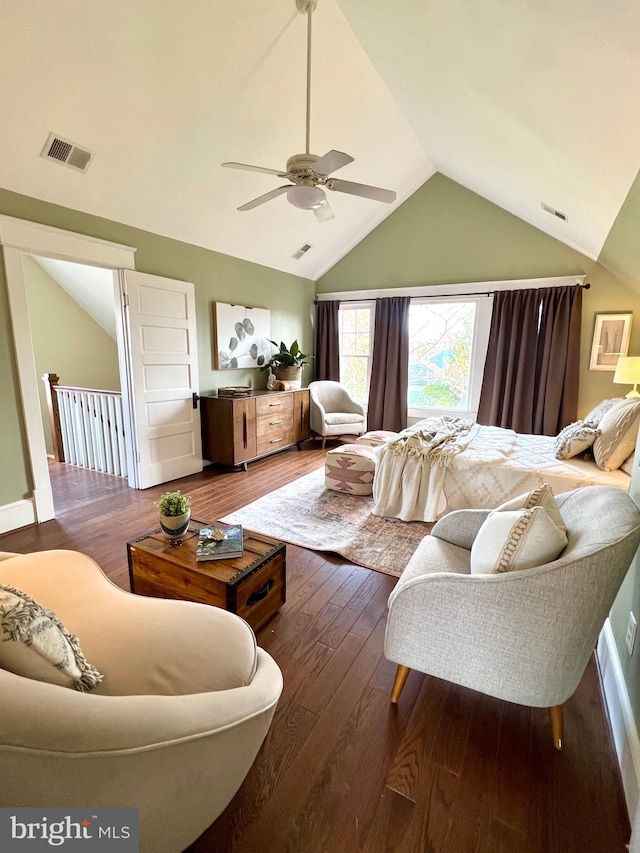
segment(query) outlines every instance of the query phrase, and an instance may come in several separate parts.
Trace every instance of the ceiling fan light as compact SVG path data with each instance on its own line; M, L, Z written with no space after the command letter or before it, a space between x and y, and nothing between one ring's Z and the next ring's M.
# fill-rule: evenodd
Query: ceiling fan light
M320 188L316 186L300 185L296 185L289 188L287 192L287 199L291 204L300 209L307 210L313 210L319 208L325 203L326 199L324 191Z

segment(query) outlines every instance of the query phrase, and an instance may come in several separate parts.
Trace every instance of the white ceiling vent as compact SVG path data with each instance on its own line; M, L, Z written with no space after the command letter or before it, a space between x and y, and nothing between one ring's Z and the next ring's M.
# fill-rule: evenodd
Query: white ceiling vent
M544 210L549 213L564 221L568 221L568 215L548 205L541 201L541 205Z
M312 244L304 243L291 257L294 259L300 259L312 248Z
M51 133L42 151L41 156L46 159L51 159L61 163L70 167L77 171L86 172L95 154L79 146L75 143L56 134Z

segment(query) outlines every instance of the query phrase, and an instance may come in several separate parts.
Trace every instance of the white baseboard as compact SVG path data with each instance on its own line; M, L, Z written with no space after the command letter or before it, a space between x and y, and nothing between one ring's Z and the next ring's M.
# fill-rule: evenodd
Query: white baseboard
M19 501L6 505L0 506L0 533L5 533L27 525L35 523L36 519L34 503L32 499Z
M612 728L617 756L620 768L624 792L630 819L633 823L640 796L640 740L620 662L617 648L609 619L607 619L600 635L597 648L597 653L605 699Z

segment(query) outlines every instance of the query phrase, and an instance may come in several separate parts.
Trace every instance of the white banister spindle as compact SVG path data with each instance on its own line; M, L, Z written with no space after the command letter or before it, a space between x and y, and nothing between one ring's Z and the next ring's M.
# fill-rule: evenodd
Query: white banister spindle
M117 392L100 391L60 386L53 386L57 395L60 420L60 426L66 462L84 467L121 476L126 476L126 455L121 394Z

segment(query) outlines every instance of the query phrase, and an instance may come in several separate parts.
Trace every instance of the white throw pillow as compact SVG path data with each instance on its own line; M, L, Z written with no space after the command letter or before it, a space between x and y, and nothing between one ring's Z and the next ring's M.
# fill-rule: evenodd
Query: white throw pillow
M635 451L626 459L620 467L620 471L621 470L630 476L632 476L633 472L633 466L635 455Z
M600 469L609 471L618 469L627 458L635 449L638 430L640 423L640 398L628 398L619 402L605 414L599 424L600 434L596 439L593 446L594 459Z
M589 425L582 421L576 421L564 427L555 439L555 457L562 460L572 458L585 451L591 447L600 434L600 430Z
M550 517L554 522L562 531L566 531L566 526L553 493L552 487L547 482L527 492L515 497L495 508L495 512L511 511L521 509L529 509L536 506L541 506L546 510Z
M480 528L472 546L470 558L471 573L494 574L527 569L548 563L556 559L567 545L567 533L558 527L544 508L539 506L528 509L491 512Z

